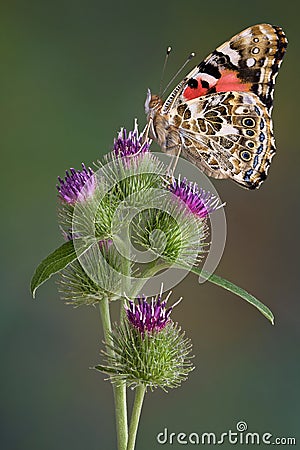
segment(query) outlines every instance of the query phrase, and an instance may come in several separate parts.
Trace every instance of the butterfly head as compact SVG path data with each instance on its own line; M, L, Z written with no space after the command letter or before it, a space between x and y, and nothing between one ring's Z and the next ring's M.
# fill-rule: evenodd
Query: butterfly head
M163 103L162 99L157 95L152 95L150 89L148 89L147 95L145 103L145 113L147 114L148 118L150 117L154 118L153 117L161 107L162 107Z

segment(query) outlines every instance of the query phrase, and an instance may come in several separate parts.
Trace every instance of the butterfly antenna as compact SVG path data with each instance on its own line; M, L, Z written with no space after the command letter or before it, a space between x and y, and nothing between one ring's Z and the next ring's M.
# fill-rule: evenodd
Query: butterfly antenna
M187 59L177 72L175 74L169 82L163 91L160 97L163 96L166 91L173 82L174 80L185 67L195 55L195 54L193 51L188 57Z
M165 57L163 66L161 78L160 83L159 96L161 96L163 81L166 67L169 56L170 53L172 49L171 46L168 46L167 48Z

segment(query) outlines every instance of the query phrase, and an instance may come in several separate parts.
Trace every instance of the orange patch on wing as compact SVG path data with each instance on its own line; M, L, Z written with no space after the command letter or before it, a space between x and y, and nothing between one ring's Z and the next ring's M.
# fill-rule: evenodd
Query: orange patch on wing
M208 90L207 88L203 88L201 84L201 77L197 77L196 79L198 82L198 87L196 88L192 88L188 86L184 89L183 93L183 97L187 100L192 100L192 99L200 97L206 94Z
M228 70L225 70L221 72L221 77L218 81L215 86L216 92L240 91L246 92L251 90L250 89L252 84L250 83L243 83L237 76L237 72L232 71Z
M194 78L197 80L198 84L197 88L192 88L188 86L183 90L183 96L185 100L191 100L205 95L209 93L210 89L215 88L215 92L241 91L246 92L250 91L252 84L250 83L243 83L237 76L238 72L230 70L224 70L220 72L222 77L215 81L217 82L210 83L209 87L203 87L201 83L201 75Z

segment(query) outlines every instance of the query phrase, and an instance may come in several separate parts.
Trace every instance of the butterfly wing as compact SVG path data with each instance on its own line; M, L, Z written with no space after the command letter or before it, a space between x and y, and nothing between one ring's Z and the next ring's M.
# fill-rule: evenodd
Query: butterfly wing
M260 24L246 29L218 48L190 72L174 90L163 105L161 113L169 116L170 124L177 128L181 141L183 154L207 174L216 178L231 178L238 183L251 189L259 187L266 177L271 160L275 152L275 144L272 132L271 112L273 100L274 83L288 42L281 28L266 24Z
M271 120L266 107L253 93L237 92L212 94L185 102L170 112L170 124L176 127L181 141L181 148L184 156L209 176L217 178L230 178L245 187L252 189L258 187L266 177L268 168L275 151Z
M257 95L270 112L272 105L275 80L287 46L287 40L281 28L267 24L260 24L248 28L241 32L219 47L189 73L179 85L172 92L163 105L162 113L167 113L172 108L184 102L207 94L232 91L252 92Z

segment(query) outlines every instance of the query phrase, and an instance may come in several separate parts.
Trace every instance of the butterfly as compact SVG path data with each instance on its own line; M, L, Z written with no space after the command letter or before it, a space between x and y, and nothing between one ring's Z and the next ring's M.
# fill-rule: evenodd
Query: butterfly
M182 155L202 170L207 175L216 178L230 178L245 188L254 189L258 188L266 178L271 161L275 153L275 145L271 115L275 80L287 46L287 40L282 28L266 24L259 24L250 27L236 35L219 47L189 73L175 88L165 101L148 91L145 106L150 136L158 143L163 151L172 155Z

